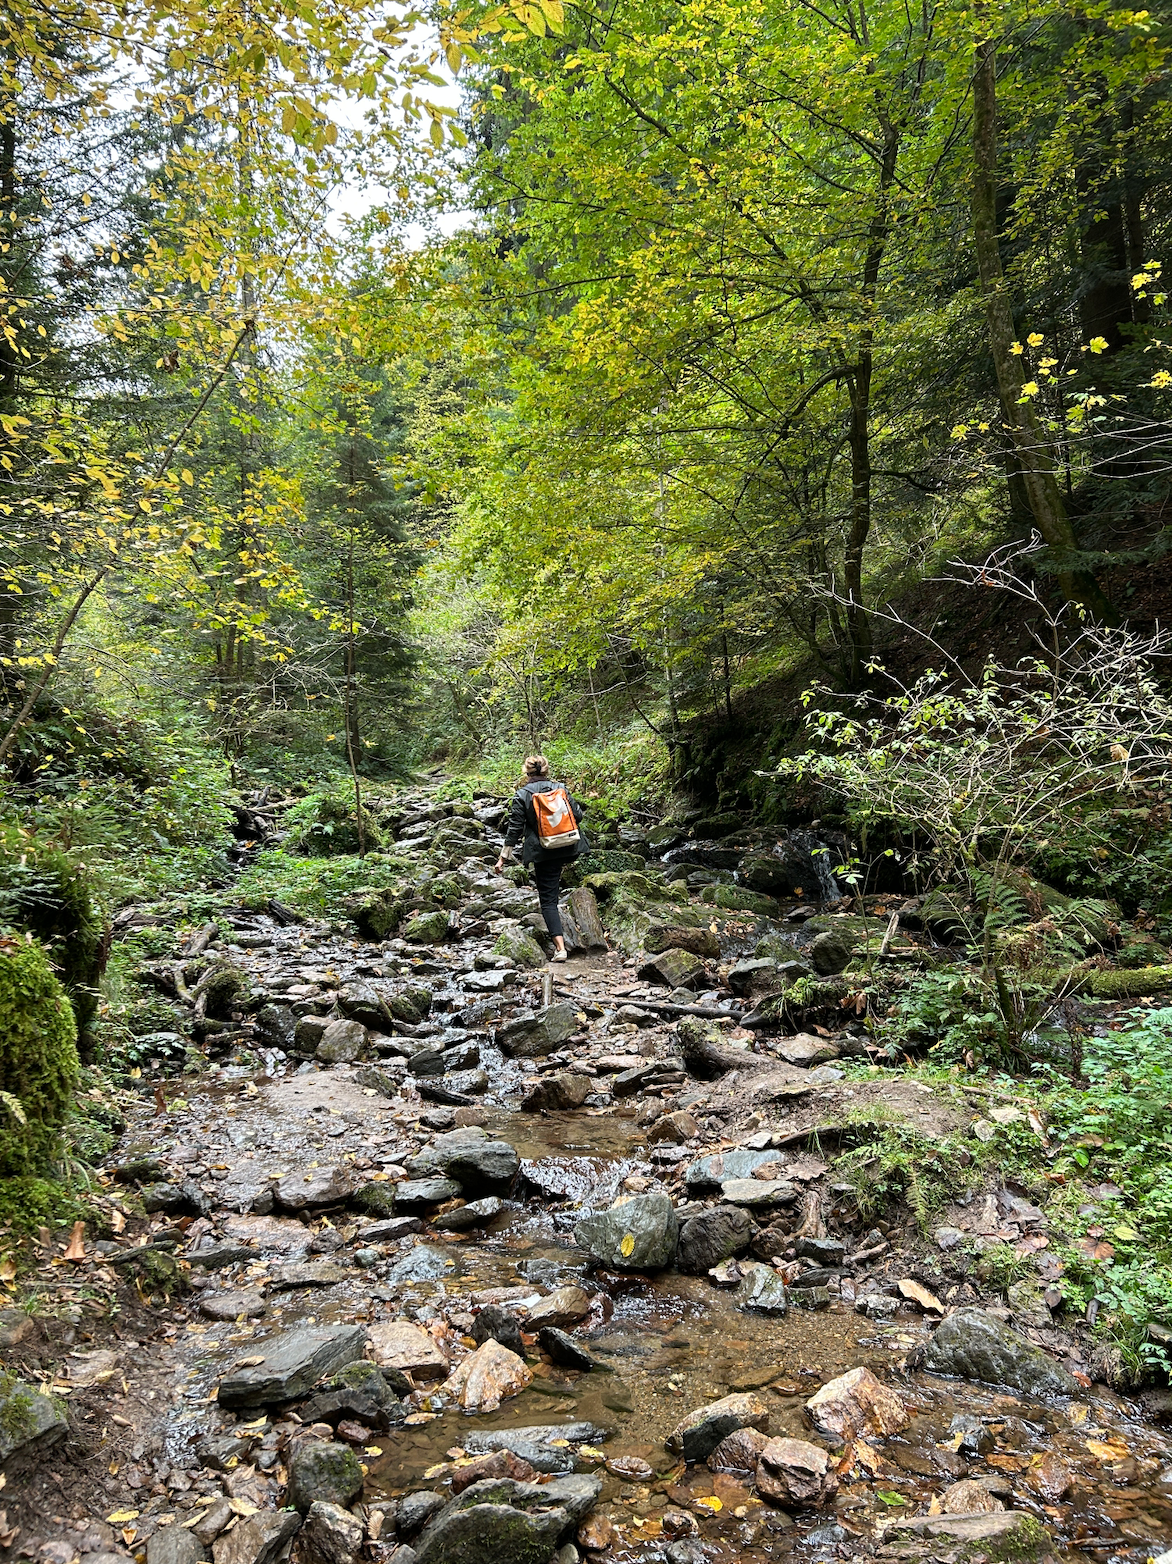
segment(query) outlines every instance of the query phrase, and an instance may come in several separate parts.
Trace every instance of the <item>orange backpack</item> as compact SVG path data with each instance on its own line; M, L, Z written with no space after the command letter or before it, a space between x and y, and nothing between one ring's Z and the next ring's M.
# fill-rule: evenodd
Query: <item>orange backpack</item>
M557 784L544 791L530 793L536 819L538 840L543 849L556 849L569 847L578 843L580 838L569 794L563 785Z

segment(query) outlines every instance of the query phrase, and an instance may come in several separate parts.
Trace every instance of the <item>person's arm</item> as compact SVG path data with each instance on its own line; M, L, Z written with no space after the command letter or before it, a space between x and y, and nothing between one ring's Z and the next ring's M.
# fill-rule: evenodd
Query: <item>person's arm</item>
M512 849L520 844L524 839L526 828L526 807L524 795L519 791L514 794L510 809L505 834L505 844L494 866L497 873L501 872L507 860L512 857Z

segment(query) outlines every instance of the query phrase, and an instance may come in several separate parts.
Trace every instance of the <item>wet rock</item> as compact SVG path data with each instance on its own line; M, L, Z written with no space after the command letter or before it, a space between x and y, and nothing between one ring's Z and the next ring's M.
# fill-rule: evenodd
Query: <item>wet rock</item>
M595 1082L590 1076L569 1072L560 1072L537 1081L520 1104L523 1111L571 1111L584 1105L588 1096L595 1090Z
M264 1314L267 1306L264 1297L255 1289L214 1291L200 1295L199 1310L205 1317L218 1321L257 1318Z
M609 1517L597 1513L588 1516L579 1526L576 1537L578 1547L589 1552L602 1552L610 1548L616 1539L615 1528Z
M442 1139L447 1143L440 1157L445 1173L460 1184L467 1195L478 1196L508 1194L520 1166L520 1157L508 1141L490 1139L472 1130L464 1130Z
M440 1279L454 1273L458 1263L450 1253L433 1245L417 1243L397 1260L387 1273L387 1283L393 1286Z
M361 1551L365 1527L359 1518L334 1503L315 1501L310 1507L297 1541L298 1564L353 1564Z
M586 1372L603 1367L579 1342L559 1328L547 1325L538 1331L538 1341L541 1348L556 1365Z
M749 1212L740 1206L719 1205L688 1219L680 1229L676 1261L679 1270L693 1274L703 1274L729 1257L743 1252L749 1245L756 1229Z
M217 1471L229 1471L247 1455L252 1442L247 1438L241 1438L227 1434L208 1436L200 1440L196 1448L200 1461L203 1465Z
M1069 1494L1074 1486L1074 1473L1054 1451L1046 1453L1038 1464L1030 1469L1027 1480L1046 1501L1052 1504L1058 1503Z
M513 1057L526 1058L542 1057L556 1050L576 1032L579 1026L577 1006L564 1000L536 1012L522 1014L497 1029L494 1040L503 1052Z
M342 1284L349 1279L349 1272L343 1267L333 1262L324 1260L315 1260L306 1262L287 1264L279 1267L269 1274L269 1287L272 1292L289 1291L302 1288L330 1287Z
M492 948L494 955L504 958L510 965L526 970L536 970L547 965L547 959L536 939L527 929L519 927L514 930L505 930L500 934Z
M944 1514L957 1515L995 1513L1004 1511L1005 1505L990 1493L987 1485L978 1480L966 1479L950 1485L940 1498Z
M451 1178L436 1177L423 1179L401 1181L395 1188L395 1206L405 1210L421 1210L438 1205L462 1195L461 1186Z
M869 1294L856 1299L856 1310L872 1320L885 1321L894 1319L900 1308L900 1299L883 1294Z
M661 1193L635 1197L580 1221L574 1229L574 1241L604 1266L621 1271L659 1269L672 1263L678 1238L678 1225L674 1208L669 1198Z
M821 1311L829 1308L830 1299L829 1290L825 1285L813 1286L792 1285L788 1291L789 1301L794 1307L810 1311Z
M750 1477L755 1474L761 1452L770 1441L767 1435L756 1428L746 1427L735 1430L720 1441L707 1457L707 1464L712 1471L726 1472L743 1477Z
M601 1479L587 1475L566 1475L543 1485L518 1482L504 1478L474 1483L451 1501L428 1527L419 1544L416 1564L469 1564L473 1560L491 1560L493 1564L544 1564L562 1540L573 1533L586 1513L593 1507L601 1490Z
M362 1466L352 1449L340 1443L311 1441L298 1447L289 1464L289 1480L285 1502L304 1514L317 1501L341 1505L349 1504L361 1490L363 1481Z
M845 1257L845 1246L841 1240L827 1237L822 1238L804 1237L798 1239L795 1248L798 1256L816 1261L821 1265L829 1267L837 1267L843 1264Z
M943 1321L929 1342L915 1353L916 1365L933 1373L1004 1386L1028 1394L1073 1395L1078 1389L1069 1372L1011 1327L979 1308L962 1308Z
M670 948L646 962L637 970L640 981L664 986L670 989L681 988L696 988L708 983L707 969L700 958L682 949Z
M287 1210L296 1212L341 1204L350 1198L356 1186L355 1175L347 1168L340 1166L307 1169L289 1174L276 1183L274 1194L277 1204Z
M292 1050L296 1033L297 1019L288 1005L266 1004L254 1015L253 1030L254 1041L262 1048L272 1048L288 1051Z
M213 1549L214 1564L273 1564L287 1544L301 1529L301 1516L289 1510L261 1512L241 1520L231 1531L216 1539Z
M526 1461L507 1450L500 1450L477 1457L464 1466L458 1467L451 1477L451 1489L453 1494L458 1494L475 1482L504 1477L523 1482L533 1481L538 1475L535 1469Z
M403 938L413 943L442 944L447 938L451 928L451 918L449 913L443 910L414 914L402 927Z
M950 1435L961 1434L961 1439L958 1446L958 1451L970 1459L975 1459L986 1454L994 1448L994 1438L979 1417L964 1412L953 1416L950 1422L948 1431Z
M363 1325L303 1326L256 1345L254 1354L263 1361L229 1371L221 1381L216 1399L226 1408L262 1406L301 1398L323 1377L362 1357L367 1333Z
M343 1017L350 1021L360 1023L363 1027L383 1031L389 1030L392 1015L386 1003L378 991L368 982L361 980L351 980L342 984L337 991L336 1004Z
M376 1322L369 1330L373 1360L378 1367L398 1370L422 1380L445 1377L449 1369L448 1358L433 1337L420 1327L404 1320Z
M396 1518L396 1530L401 1537L413 1538L444 1506L446 1501L443 1495L435 1491L423 1490L405 1496L400 1505Z
M380 1181L372 1181L358 1187L350 1198L350 1205L370 1216L391 1218L395 1210L396 1189L392 1183Z
M68 1431L68 1422L61 1402L19 1379L12 1379L0 1384L0 1463L16 1452L46 1449L58 1443Z
M1041 1558L1053 1545L1049 1532L1035 1517L1024 1512L1007 1511L1002 1513L985 1514L920 1516L890 1523L886 1529L889 1536L897 1538L920 1536L943 1541L950 1546L960 1544L964 1556L983 1555L988 1561L1013 1561L1018 1564Z
M324 1016L310 1015L299 1018L295 1027L293 1047L296 1053L314 1056L327 1028L331 1024Z
M432 1226L439 1231L465 1231L490 1223L506 1209L504 1202L499 1197L489 1196L465 1204L433 1219Z
M768 1265L754 1265L751 1272L748 1291L743 1300L738 1302L738 1307L746 1312L778 1317L784 1315L788 1310L787 1291L782 1277Z
M327 1025L317 1046L316 1057L325 1063L349 1063L362 1058L367 1049L368 1034L366 1026L355 1020L334 1020Z
M688 1165L684 1173L684 1179L690 1190L716 1190L727 1179L750 1179L758 1167L777 1160L777 1154L769 1150L736 1149L700 1157Z
M395 1240L404 1236L421 1232L423 1228L422 1220L417 1217L400 1216L367 1224L359 1229L356 1236L359 1242L368 1244ZM376 1185L375 1188L385 1188L385 1185Z
M176 1184L158 1183L146 1186L141 1191L142 1208L150 1214L159 1213L170 1216L206 1216L211 1210L211 1201L192 1180L185 1180Z
M519 1393L532 1381L532 1374L522 1358L491 1338L460 1363L441 1388L444 1393L453 1396L467 1411L490 1412L496 1410L502 1401Z
M736 1393L689 1412L665 1440L666 1448L690 1463L703 1460L730 1434L739 1429L750 1428L768 1431L769 1409L754 1393Z
M699 1136L701 1128L693 1115L685 1110L680 1110L669 1114L664 1115L655 1122L648 1133L649 1144L683 1144Z
M402 1421L407 1410L395 1394L378 1365L363 1360L350 1366L329 1380L324 1388L301 1407L298 1412L304 1424L325 1422L336 1428L341 1421L354 1420L370 1427L385 1430Z
M668 925L654 925L645 934L643 940L644 950L653 955L659 955L673 949L682 950L706 961L719 960L720 946L717 935L707 928L693 928Z
M822 1433L842 1439L858 1436L885 1436L898 1432L908 1425L909 1417L898 1394L883 1385L867 1368L858 1367L828 1382L805 1403L813 1425Z
M433 996L431 990L423 984L409 984L398 993L388 998L387 1005L392 1015L398 1020L410 1025L421 1023L430 1011Z
M207 1550L191 1531L179 1525L172 1524L163 1527L149 1538L146 1548L146 1564L200 1564L208 1558Z
M591 1297L581 1286L569 1285L557 1289L543 1298L528 1311L527 1326L532 1331L546 1325L562 1328L574 1324L586 1317L590 1310Z
M521 1338L520 1325L515 1315L499 1305L488 1305L482 1309L476 1317L471 1334L478 1347L491 1339L496 1341L518 1356L524 1356L524 1345Z
M787 1508L802 1508L824 1504L834 1497L838 1486L837 1480L831 1471L831 1458L826 1450L805 1441L788 1438L776 1438L768 1441L761 1450L756 1471L756 1488L760 1497Z

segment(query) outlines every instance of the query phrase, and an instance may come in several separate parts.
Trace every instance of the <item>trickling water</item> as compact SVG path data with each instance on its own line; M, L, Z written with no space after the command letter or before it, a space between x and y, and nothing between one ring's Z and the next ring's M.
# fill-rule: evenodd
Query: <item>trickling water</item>
M820 900L831 901L839 899L844 893L834 874L834 867L839 855L833 847L822 840L811 830L804 828L795 828L787 833L787 841L791 852L795 846L809 855L817 881Z

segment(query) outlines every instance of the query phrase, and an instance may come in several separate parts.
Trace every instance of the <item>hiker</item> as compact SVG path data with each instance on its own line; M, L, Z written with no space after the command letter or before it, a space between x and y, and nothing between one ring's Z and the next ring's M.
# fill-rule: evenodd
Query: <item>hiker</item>
M577 828L584 810L561 783L551 781L549 763L543 755L529 755L523 763L524 780L512 799L505 836L505 845L494 867L498 874L512 857L512 849L523 842L522 863L532 866L542 914L555 946L553 962L567 961L563 929L558 909L561 875L565 865L590 848L584 834Z

